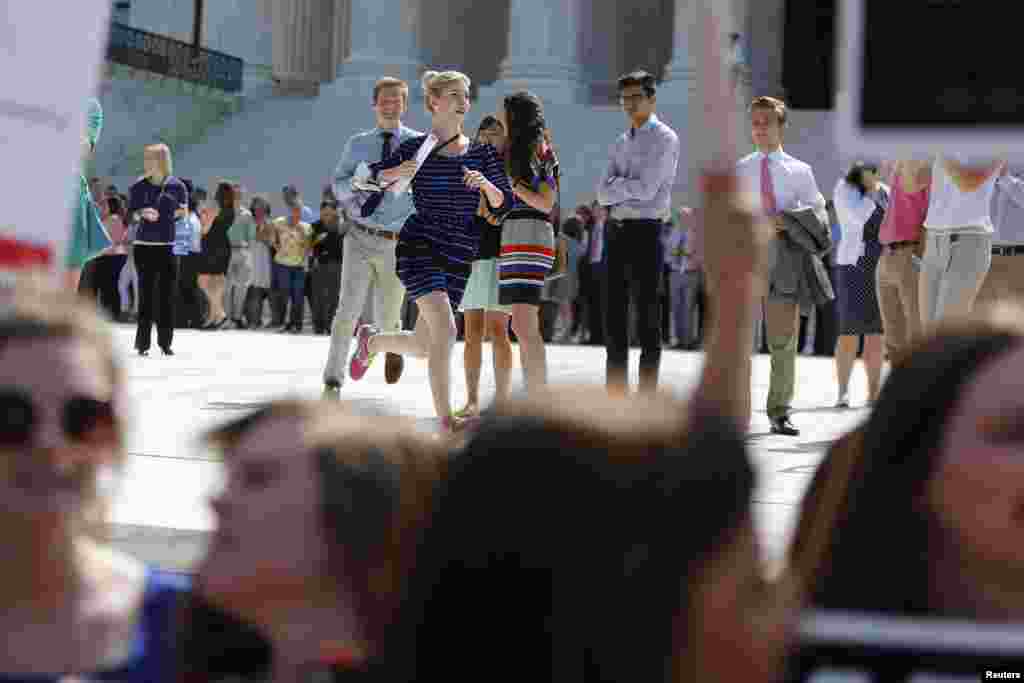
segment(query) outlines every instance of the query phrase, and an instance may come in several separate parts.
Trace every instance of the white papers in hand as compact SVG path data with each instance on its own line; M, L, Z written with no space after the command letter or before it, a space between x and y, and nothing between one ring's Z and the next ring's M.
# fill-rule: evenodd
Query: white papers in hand
M360 162L352 178L351 184L354 189L363 191L374 192L381 192L384 188L371 178L371 172L366 162Z
M438 139L432 132L422 144L417 152L415 159L417 172L438 143ZM411 183L412 177L400 179L390 185L387 189L397 195L406 191Z

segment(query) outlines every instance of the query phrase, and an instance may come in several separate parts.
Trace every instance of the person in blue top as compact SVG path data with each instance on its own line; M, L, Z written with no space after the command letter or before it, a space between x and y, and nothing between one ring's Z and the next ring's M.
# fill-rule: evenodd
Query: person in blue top
M362 378L377 352L387 352L426 358L435 409L447 431L462 427L462 420L452 415L450 392L450 360L457 333L453 312L461 301L481 237L475 219L482 190L491 209L504 212L514 200L504 165L491 145L473 144L463 133L464 118L470 107L470 79L460 72L426 72L422 79L427 109L432 115L431 136L419 136L405 141L389 159L369 166L373 180L383 187L410 178L415 211L403 225L396 249L397 272L410 298L418 304L419 316L414 331L383 334L369 324L359 328L358 345L350 363L349 374L354 381ZM417 157L421 146L430 139L437 143L420 167ZM377 204L369 202L362 209L372 211Z
M74 292L22 281L4 293L0 315L0 439L0 520L7 558L0 590L0 634L0 683L64 683L68 681L116 681L120 683L176 683L176 645L179 614L189 581L183 576L158 570L114 550L105 540L111 483L125 463L126 387L113 348L110 331L93 308L78 301Z

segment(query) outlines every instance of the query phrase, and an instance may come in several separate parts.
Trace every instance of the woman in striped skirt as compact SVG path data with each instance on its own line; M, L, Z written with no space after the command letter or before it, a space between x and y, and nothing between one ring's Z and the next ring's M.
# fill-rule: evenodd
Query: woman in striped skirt
M460 304L481 237L474 221L482 190L490 207L497 211L511 205L512 197L507 176L496 151L488 145L475 145L462 133L465 114L470 110L469 78L457 71L425 73L422 80L426 106L432 117L432 133L438 141L433 153L417 170L416 154L428 136L415 137L403 143L391 158L369 166L377 182L385 186L404 178L410 178L416 212L403 225L396 248L397 272L411 300L416 301L420 315L413 331L383 335L371 326L360 326L357 347L350 363L350 378L360 380L377 352L388 352L428 359L428 371L436 411L447 430L459 429L462 421L452 415L450 395L450 360L457 333L453 312Z
M529 92L519 92L505 97L497 115L506 133L505 164L515 197L512 206L503 223L499 263L499 304L511 306L513 330L518 338L521 360L528 390L546 383L546 357L539 319L539 308L546 274L551 270L554 262L554 233L551 217L557 201L557 160L550 145L541 100Z

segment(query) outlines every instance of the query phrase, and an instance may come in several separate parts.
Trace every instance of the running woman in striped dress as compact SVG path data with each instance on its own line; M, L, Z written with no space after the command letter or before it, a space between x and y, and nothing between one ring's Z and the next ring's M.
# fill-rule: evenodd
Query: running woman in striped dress
M505 97L497 115L506 133L505 164L515 198L503 224L499 262L499 304L511 306L512 327L518 340L527 389L531 390L546 383L546 354L539 321L539 307L546 274L552 269L555 256L554 232L551 217L556 205L558 192L557 161L550 145L541 100L531 93L523 91Z
M452 415L450 392L450 363L457 332L453 312L461 301L481 237L474 221L482 190L492 210L503 211L512 205L512 193L505 170L495 150L490 145L474 144L462 133L465 115L470 110L470 79L455 70L441 73L429 71L422 78L426 107L432 118L431 132L439 142L433 153L417 171L415 158L427 135L408 139L390 159L369 166L377 182L385 186L404 178L410 178L415 210L403 226L396 249L397 273L409 295L418 304L419 316L413 331L385 334L366 324L359 329L357 348L350 363L350 378L360 380L377 353L388 352L428 359L428 371L436 412L447 430L458 430L464 423Z

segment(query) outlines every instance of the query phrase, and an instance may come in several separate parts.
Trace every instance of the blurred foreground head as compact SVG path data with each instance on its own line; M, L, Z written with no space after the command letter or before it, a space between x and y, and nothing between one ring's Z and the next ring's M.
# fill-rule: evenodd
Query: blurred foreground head
M381 631L391 621L432 496L446 461L445 453L398 418L355 415L340 403L280 401L210 432L207 440L222 453L226 472L225 489L212 500L217 527L198 573L200 597L187 620L186 670L193 673L268 674L271 642L291 619L302 620L315 609L331 615L330 623L347 625L347 632L319 632L325 647L348 649L357 660L376 650Z
M809 493L800 526L808 533L827 499L831 522L822 539L822 559L813 580L812 604L818 607L991 620L1024 620L1024 461L1024 312L1015 307L998 307L965 320L949 322L920 343L893 369L865 426L830 454ZM838 484L828 485L831 477L840 477Z
M47 543L85 533L95 534L103 531L107 482L111 482L124 457L122 428L123 388L122 374L115 360L109 331L97 313L73 294L27 279L0 291L0 495L4 502L0 515L0 526L8 543Z
M489 678L489 671L514 680L571 681L766 680L776 668L781 651L782 621L765 585L751 521L751 497L755 480L741 437L725 420L708 415L686 426L686 407L664 396L626 403L591 388L532 394L529 401L513 401L488 418L462 451L454 454L420 550L410 588L394 632L384 648L388 681Z

